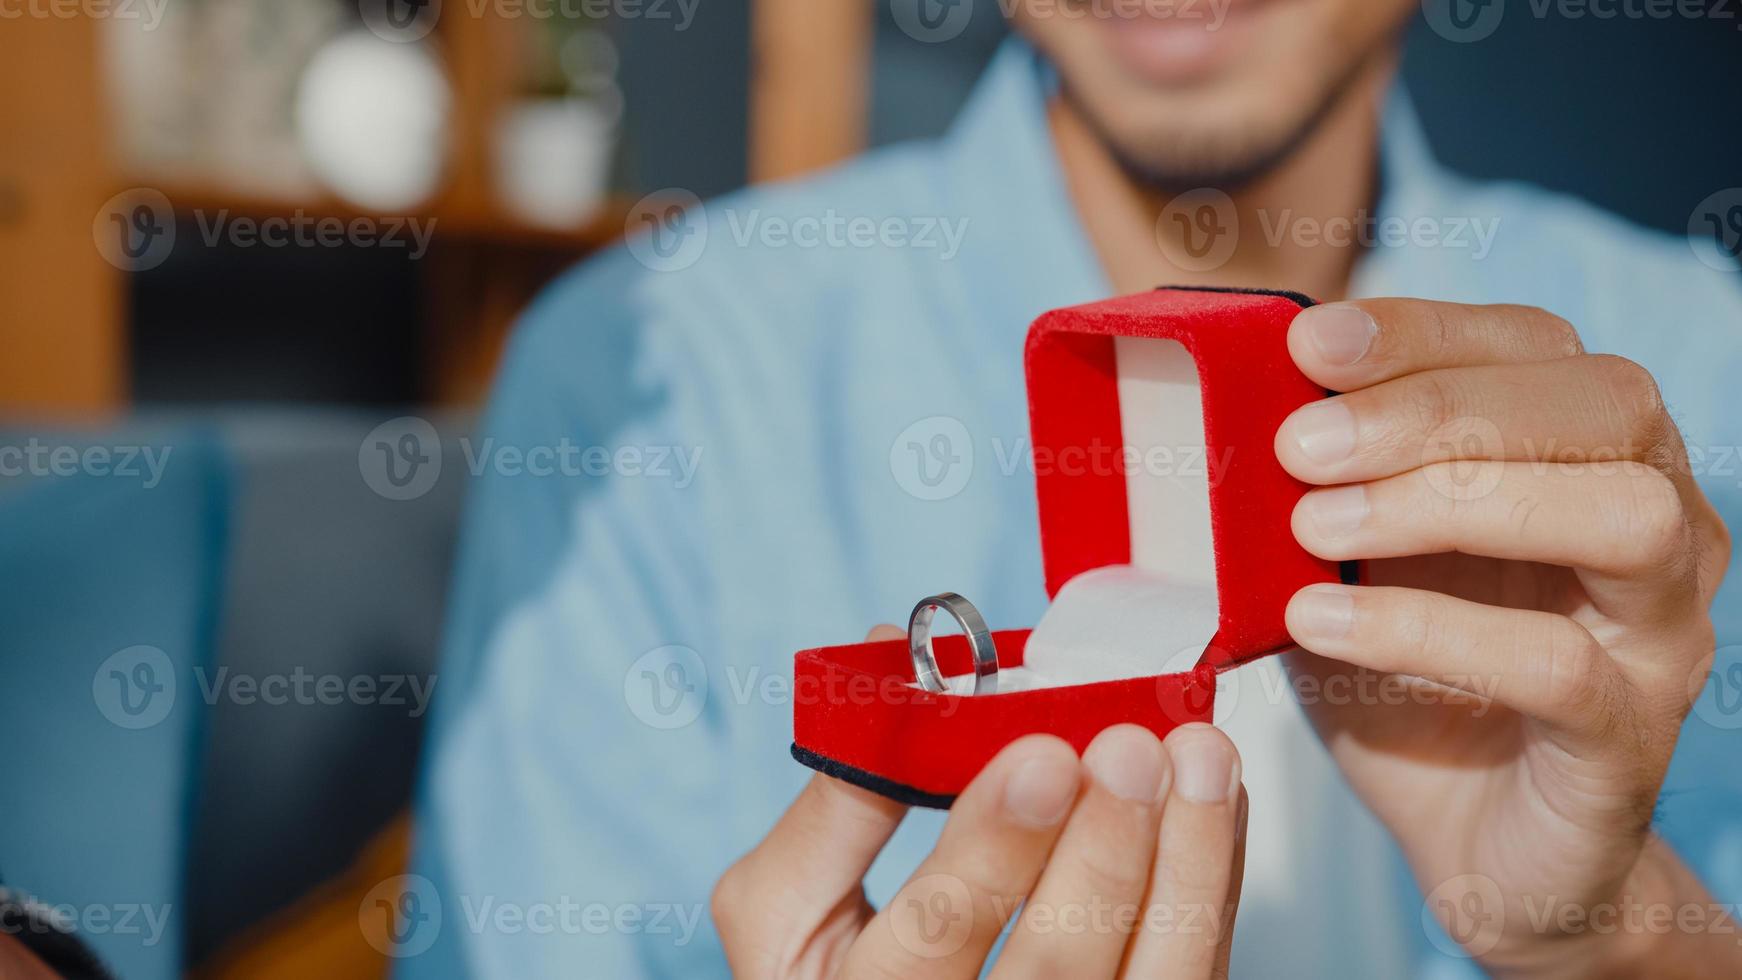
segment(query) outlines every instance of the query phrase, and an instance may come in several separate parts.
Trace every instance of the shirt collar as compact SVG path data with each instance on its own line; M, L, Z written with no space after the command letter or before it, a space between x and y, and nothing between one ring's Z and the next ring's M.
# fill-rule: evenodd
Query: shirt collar
M1051 69L1025 41L1014 36L1002 44L942 144L941 201L969 219L972 245L961 252L965 283L974 284L974 308L989 331L1022 330L1041 311L1107 297L1113 290L1066 192L1063 172L1046 119L1046 103L1056 84ZM1382 185L1375 216L1435 214L1451 178L1436 163L1408 94L1398 84L1389 95L1382 115L1381 156ZM1370 295L1393 277L1399 249L1373 249L1359 259L1350 289L1353 295Z

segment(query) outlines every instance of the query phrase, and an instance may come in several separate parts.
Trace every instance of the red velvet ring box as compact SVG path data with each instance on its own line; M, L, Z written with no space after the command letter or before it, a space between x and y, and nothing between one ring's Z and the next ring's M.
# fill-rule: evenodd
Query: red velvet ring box
M1081 750L1104 728L1129 721L1163 735L1180 724L1211 720L1217 673L1290 646L1283 610L1300 587L1344 578L1337 564L1311 556L1293 539L1290 515L1307 487L1284 472L1272 449L1279 425L1293 410L1327 395L1295 368L1285 342L1291 320L1310 300L1292 293L1166 288L1045 313L1028 330L1025 360L1048 610L1034 629L994 632L1000 668L997 692L970 697L966 683L936 695L917 687L905 639L808 650L796 655L793 756L805 765L910 804L945 807L1004 745L1025 734L1050 732ZM972 674L965 638L953 634L934 641L941 669L948 678Z

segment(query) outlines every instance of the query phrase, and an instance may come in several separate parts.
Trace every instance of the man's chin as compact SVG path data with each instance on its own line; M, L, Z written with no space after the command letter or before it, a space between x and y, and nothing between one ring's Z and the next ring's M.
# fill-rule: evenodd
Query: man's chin
M1316 108L1289 124L1275 125L1270 131L1236 130L1218 128L1150 127L1135 135L1119 132L1066 93L1066 97L1124 170L1141 185L1169 196L1198 188L1213 187L1233 194L1265 177L1288 161L1312 136L1336 102L1325 98Z
M1089 95L1071 85L1067 76L1060 93L1133 179L1159 192L1172 193L1208 186L1234 194L1283 166L1307 144L1340 106L1378 59L1371 57L1347 66L1340 76L1327 80L1269 78L1257 85L1251 79L1210 86L1192 93L1136 94L1124 99L1103 91Z

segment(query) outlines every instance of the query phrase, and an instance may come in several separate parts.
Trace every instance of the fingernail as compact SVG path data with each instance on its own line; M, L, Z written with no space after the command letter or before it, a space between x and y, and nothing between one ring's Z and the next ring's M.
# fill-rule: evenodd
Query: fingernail
M1331 399L1309 405L1297 411L1286 423L1302 455L1319 464L1333 464L1347 459L1354 452L1358 436L1356 422L1352 412L1341 399Z
M1168 739L1167 746L1175 772L1175 786L1180 796L1191 802L1203 804L1225 803L1234 798L1239 781L1237 760L1225 740L1206 731L1181 729Z
M1011 817L1018 822L1035 827L1050 827L1060 823L1069 811L1077 793L1077 764L1074 756L1051 753L1029 759L1019 764L1006 781L1004 789L1004 807Z
M1337 304L1330 304L1309 308L1298 315L1296 320L1304 320L1307 337L1314 349L1327 364L1338 366L1354 365L1367 354L1378 332L1378 325L1367 313L1356 307Z
M1353 627L1354 603L1352 595L1340 588L1327 586L1305 589L1292 600L1288 618L1296 640L1309 646L1315 640L1336 640L1347 636Z
M1165 754L1153 734L1134 726L1120 726L1105 731L1094 740L1084 754L1083 761L1096 781L1117 797L1134 802L1155 803L1164 795L1168 772Z
M1365 488L1359 484L1313 491L1303 498L1302 505L1306 519L1318 533L1327 538L1340 538L1348 536L1360 528L1370 512Z

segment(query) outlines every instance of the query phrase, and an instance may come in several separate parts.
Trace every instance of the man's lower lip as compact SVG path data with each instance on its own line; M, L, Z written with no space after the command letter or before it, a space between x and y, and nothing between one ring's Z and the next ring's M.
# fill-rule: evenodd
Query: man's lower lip
M1103 23L1110 35L1110 42L1120 60L1135 73L1155 81L1182 81L1203 75L1225 60L1237 46L1254 8L1264 5L1199 0L1190 4L1182 0L1169 8L1172 12L1164 16L1157 14L1107 17Z

